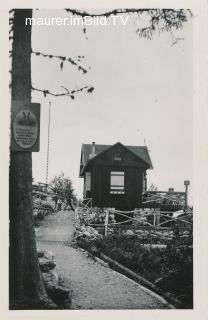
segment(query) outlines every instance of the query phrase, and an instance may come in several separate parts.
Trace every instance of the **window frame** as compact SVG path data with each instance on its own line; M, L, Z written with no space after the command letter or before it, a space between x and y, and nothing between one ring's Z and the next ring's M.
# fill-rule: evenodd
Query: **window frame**
M113 160L116 162L118 162L122 161L122 154L119 152L115 152L113 156Z
M115 171L110 171L110 194L117 194L121 195L125 194L125 171L117 170L116 171L114 170ZM121 181L120 183L115 181L116 178L116 176L118 181L120 179L117 177L121 177Z

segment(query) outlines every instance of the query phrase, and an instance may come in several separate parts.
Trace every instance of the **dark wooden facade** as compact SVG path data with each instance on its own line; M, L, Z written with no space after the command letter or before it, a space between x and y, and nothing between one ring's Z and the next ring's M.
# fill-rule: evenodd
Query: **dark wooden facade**
M142 201L142 194L146 187L146 170L151 167L151 161L148 154L148 161L134 153L127 147L117 142L115 145L107 147L106 145L102 152L100 147L98 155L96 152L96 146L94 145L95 151L88 160L82 161L84 157L84 153L81 158L80 177L84 177L84 197L91 198L93 206L102 207L108 207L115 208L119 210L131 210L135 208L141 207ZM117 180L123 181L121 186L112 186L112 181L116 181L118 185ZM86 191L87 175L90 176L90 183ZM112 175L116 175L116 178L112 178ZM121 176L123 177L117 177L117 174ZM146 151L148 153L147 148Z

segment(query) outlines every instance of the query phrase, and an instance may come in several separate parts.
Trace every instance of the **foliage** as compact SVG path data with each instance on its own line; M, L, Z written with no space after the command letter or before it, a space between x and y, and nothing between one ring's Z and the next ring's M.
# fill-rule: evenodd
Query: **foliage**
M153 184L151 184L148 189L148 191L156 191L159 189Z
M101 224L101 225L105 223L106 212L107 208L100 208L96 207L90 208L79 207L79 211L78 212L80 220L81 223L85 225L92 224ZM115 221L115 215L111 212L110 212L108 220L109 223L114 223Z
M37 227L39 226L40 221L44 219L45 216L54 212L55 206L54 208L54 204L52 201L39 199L35 198L37 199L33 199L33 210L34 226Z
M37 199L33 199L33 208L35 209L41 207L41 208L46 209L52 212L54 211L54 206L53 202L48 199L47 200L43 200L38 198L39 199L35 198Z
M152 38L154 32L159 31L157 32L162 32L166 31L169 32L175 29L180 29L183 25L192 15L191 11L188 9L158 9L126 8L123 9L116 9L109 11L101 13L96 13L88 12L83 10L71 9L67 9L65 10L73 15L79 16L83 18L88 17L94 18L95 17L103 17L110 18L108 17L124 14L134 15L135 17L139 17L142 15L146 15L149 23L146 27L136 29L136 33L140 36L148 39ZM86 28L84 28L82 32L86 33Z
M52 197L56 204L58 200L62 200L61 201L66 203L66 205L70 205L71 203L71 201L75 201L76 199L76 197L74 193L74 189L73 188L71 179L69 177L65 177L63 172L57 176L55 176L49 184L49 189L51 193Z
M94 241L93 244L97 249L113 259L117 261L148 280L155 283L164 290L173 294L182 302L184 308L192 308L193 304L193 249L188 246L184 246L176 247L172 245L168 246L165 248L154 248L151 246L142 246L135 236L130 236L124 235L120 236L116 235L112 235L112 236Z

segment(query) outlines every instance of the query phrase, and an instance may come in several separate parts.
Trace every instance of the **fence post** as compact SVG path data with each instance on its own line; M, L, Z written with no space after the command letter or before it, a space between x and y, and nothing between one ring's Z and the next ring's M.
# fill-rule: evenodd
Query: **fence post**
M132 222L133 224L133 229L135 233L136 230L136 222L135 218L138 218L138 210L136 209L134 209L134 213L133 218L134 218Z
M153 219L154 217L153 223L154 228L156 224L156 213L154 208Z
M109 215L109 211L107 208L106 212L105 221L105 237L107 237L108 233L108 221Z

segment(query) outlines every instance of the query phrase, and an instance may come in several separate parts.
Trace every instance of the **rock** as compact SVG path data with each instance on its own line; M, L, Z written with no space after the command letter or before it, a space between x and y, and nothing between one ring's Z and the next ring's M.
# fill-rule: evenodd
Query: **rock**
M38 258L42 258L44 255L44 250L40 249L37 249L37 254Z
M86 230L83 234L83 236L90 238L89 237L91 236L89 232L87 231Z
M51 270L50 270L47 272L42 272L42 275L45 283L47 287L50 287L58 285L59 279L58 274L55 268Z
M129 230L126 231L125 234L126 235L132 236L135 235L133 231L129 229Z
M69 288L64 287L64 286L57 285L55 286L47 286L46 289L48 294L54 303L58 304L56 305L64 309L67 308L69 308L71 304L71 300L72 292Z
M55 304L61 309L69 309L71 304L71 302L72 290L69 289L64 286L59 278L58 274L55 267L54 268L46 272L42 272L42 274L46 291L48 295ZM53 262L55 265L54 261L48 261L49 263ZM45 266L44 264L44 268L46 269Z
M44 250L44 258L48 259L49 260L54 260L54 255L51 251L47 250Z
M49 260L43 257L44 258L39 258L39 262L40 268L42 272L47 272L52 269L55 268L56 264L55 264L54 260Z
M48 295L55 304L61 309L68 309L70 308L71 302L72 291L64 286L59 278L56 268L56 264L54 260L54 255L51 251L45 250L37 249L38 258L41 271L42 271L42 275L44 282L45 287L48 294Z
M100 252L99 251L95 245L89 245L91 246L87 249L94 255L99 255Z
M46 259L50 260L54 260L54 254L50 251L49 250L37 249L37 252L38 258L42 258L44 257Z

